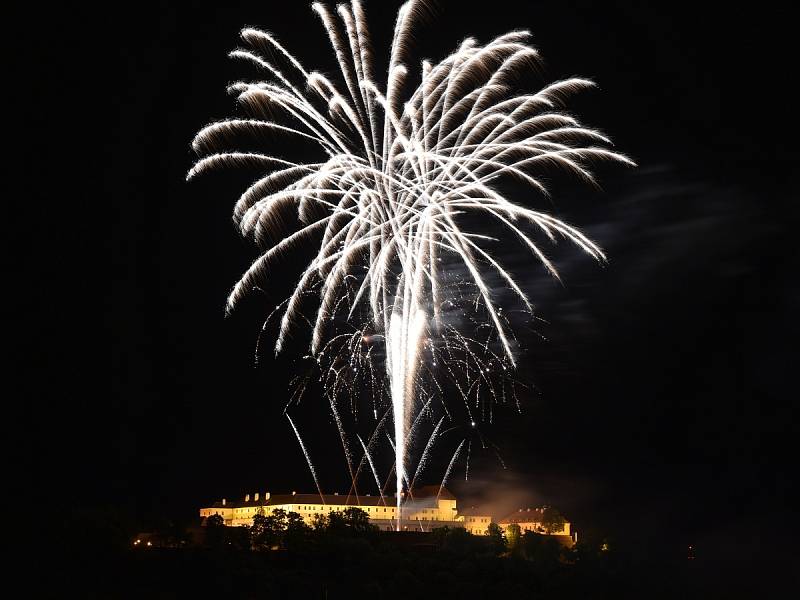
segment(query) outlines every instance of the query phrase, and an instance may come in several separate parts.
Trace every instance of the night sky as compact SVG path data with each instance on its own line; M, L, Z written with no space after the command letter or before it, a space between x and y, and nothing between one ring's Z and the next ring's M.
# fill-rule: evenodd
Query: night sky
M568 106L584 123L603 129L639 168L602 167L599 192L556 179L552 211L584 230L607 251L611 261L604 268L560 245L551 253L563 271L563 287L547 278L533 262L522 278L538 309L520 363L521 376L535 388L523 397L521 416L510 406L499 406L485 433L498 447L505 470L493 452L474 452L468 482L462 466L455 468L451 487L472 502L506 497L502 510L541 503L556 504L581 530L644 541L663 538L676 550L691 542L707 554L753 552L794 521L787 498L797 434L795 399L797 277L796 218L798 152L789 125L788 15L764 5L699 12L696 4L649 7L637 2L442 2L433 21L418 30L418 58L441 59L469 34L484 42L513 28L528 28L545 60L547 81L580 74L599 82L599 89L580 94ZM32 413L29 453L37 458L38 481L73 506L118 507L142 521L189 516L204 502L256 491L313 491L314 485L283 412L293 357L253 359L256 339L265 312L292 283L292 269L278 274L266 297L253 295L233 317L223 318L226 294L257 252L231 225L232 204L250 180L233 172L184 182L194 158L189 143L200 126L238 113L224 86L255 71L226 57L244 24L269 29L308 65L333 73L335 66L322 28L306 3L230 1L199 8L134 4L118 13L78 7L38 29L28 56L35 81L23 90L34 109L32 189L27 189L24 252L32 260L17 316L26 331L19 349L28 357L18 401ZM297 417L326 491L346 491L349 477L325 403L307 399ZM397 3L366 2L378 57L385 57Z

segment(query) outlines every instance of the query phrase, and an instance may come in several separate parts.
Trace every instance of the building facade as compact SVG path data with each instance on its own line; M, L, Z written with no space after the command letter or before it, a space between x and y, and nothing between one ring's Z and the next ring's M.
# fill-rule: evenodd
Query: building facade
M258 493L248 494L240 501L222 500L199 510L200 516L204 520L213 515L220 515L226 526L252 526L254 517L261 511L269 513L277 509L298 513L308 525L312 525L315 515L323 515L352 508L362 509L367 515L372 523L384 531L394 531L397 526L397 509L394 496L346 495L332 494L274 494ZM400 528L406 530L427 532L439 527L462 528L474 535L486 535L493 518L487 511L476 507L458 508L456 498L447 489L436 486L426 486L413 490L403 500L400 511ZM542 523L543 508L521 509L499 521L498 525L505 530L512 524L518 524L523 533L529 531L541 534L548 534ZM570 522L565 522L562 530L548 533L563 538L572 538Z
M498 524L503 528L507 530L510 525L515 524L519 526L522 533L530 531L536 533L544 535L548 534L559 536L565 536L572 537L570 522L565 522L561 530L557 531L547 532L543 524L543 518L544 508L528 508L526 509L521 509L500 520Z
M200 510L200 517L204 519L215 514L220 515L227 526L252 525L254 516L262 510L266 513L279 509L300 514L305 522L311 526L315 514L322 515L351 508L358 508L366 512L371 522L384 531L396 530L397 522L397 509L394 496L297 494L274 494L262 493L247 494L243 501L229 501L224 499ZM435 486L426 486L413 490L404 498L400 511L400 524L402 530L428 531L438 527L455 527L464 528L476 535L485 535L492 518L487 514L480 514L473 509L466 514L459 514L456 498L446 489Z

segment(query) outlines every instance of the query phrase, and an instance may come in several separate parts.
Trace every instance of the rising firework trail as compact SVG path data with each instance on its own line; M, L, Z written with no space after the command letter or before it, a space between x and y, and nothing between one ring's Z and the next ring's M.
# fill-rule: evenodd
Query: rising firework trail
M410 427L425 399L442 392L439 376L455 383L471 422L483 388L496 400L489 373L516 367L514 333L494 281L500 281L529 312L532 306L521 286L490 248L498 240L487 232L489 221L506 230L557 279L558 272L541 247L563 237L600 262L606 258L599 247L575 228L549 214L518 203L505 196L499 184L510 179L527 186L542 199L548 194L541 175L556 168L593 183L589 165L597 161L633 162L608 148L611 141L560 110L569 95L595 85L577 77L552 83L533 93L514 92L521 76L535 72L540 60L527 31L511 31L483 45L467 37L457 50L436 64L423 60L417 70L411 56L415 25L428 8L423 1L409 1L399 9L384 79L378 76L364 10L359 0L333 9L319 3L312 5L328 36L342 76L336 81L303 66L271 33L247 27L240 33L246 47L232 52L231 56L251 63L266 79L229 86L248 116L212 123L197 133L192 146L201 157L189 172L188 179L218 167L247 167L261 172L259 178L239 197L233 216L243 235L252 238L264 250L231 291L227 304L229 312L253 287L262 286L273 263L301 245L315 244L317 254L301 271L296 287L283 306L275 349L280 352L309 295L317 298L311 323L310 353L322 371L327 395L353 394L359 381L373 391L373 409L388 397L393 423L398 528L401 499L410 474ZM252 142L284 135L309 145L306 162L252 149ZM251 142L245 152L238 144L245 138Z

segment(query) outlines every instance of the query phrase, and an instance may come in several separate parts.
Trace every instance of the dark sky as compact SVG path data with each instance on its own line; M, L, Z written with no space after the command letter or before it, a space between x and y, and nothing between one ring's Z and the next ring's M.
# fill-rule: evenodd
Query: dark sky
M640 167L601 169L602 190L581 190L565 182L556 186L555 212L583 228L609 252L610 264L602 268L561 248L554 253L567 283L561 288L533 267L525 281L542 317L521 360L521 373L537 390L525 396L521 417L508 405L485 432L498 445L506 470L492 453L475 453L468 483L462 466L454 470L453 487L478 502L492 485L520 502L558 504L581 528L649 538L660 534L678 547L688 540L724 553L735 540L761 539L765 522L771 531L792 525L787 498L797 431L794 383L798 265L795 245L797 148L789 131L788 14L763 4L717 11L669 2L655 8L639 2L440 2L433 21L419 31L419 58L441 59L469 34L484 41L514 28L528 28L546 61L546 79L585 75L601 84L569 105L585 122L603 129ZM254 298L230 319L223 316L226 293L257 252L231 225L231 207L248 180L235 174L186 183L183 179L194 158L188 143L203 124L236 113L225 84L254 73L226 57L244 24L270 29L308 65L334 72L324 32L306 3L231 1L199 8L135 3L118 12L80 8L38 28L26 61L36 80L24 90L34 110L33 148L34 184L28 192L24 248L35 264L21 300L27 370L21 400L33 413L31 444L41 485L59 490L68 503L123 507L146 521L157 515L191 514L201 502L251 491L313 490L313 483L283 413L292 367L290 360L253 362L255 341L268 300ZM325 405L308 402L299 418L325 488L344 491L348 480ZM379 56L384 57L396 3L367 2Z

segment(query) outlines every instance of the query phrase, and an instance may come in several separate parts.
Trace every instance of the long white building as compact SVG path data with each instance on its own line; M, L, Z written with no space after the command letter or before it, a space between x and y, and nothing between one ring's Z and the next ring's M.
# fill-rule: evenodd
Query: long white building
M396 504L394 496L300 494L276 494L257 492L245 495L244 500L236 501L222 500L200 509L200 516L204 519L215 514L220 515L227 526L252 525L254 516L262 509L266 514L277 509L299 513L310 526L315 515L352 508L358 508L366 512L372 522L382 530L389 531L396 529ZM429 531L434 528L444 526L465 528L471 533L483 536L492 520L489 514L480 514L473 509L459 512L456 498L447 489L436 486L426 486L414 490L404 498L401 507L401 528L406 530Z

